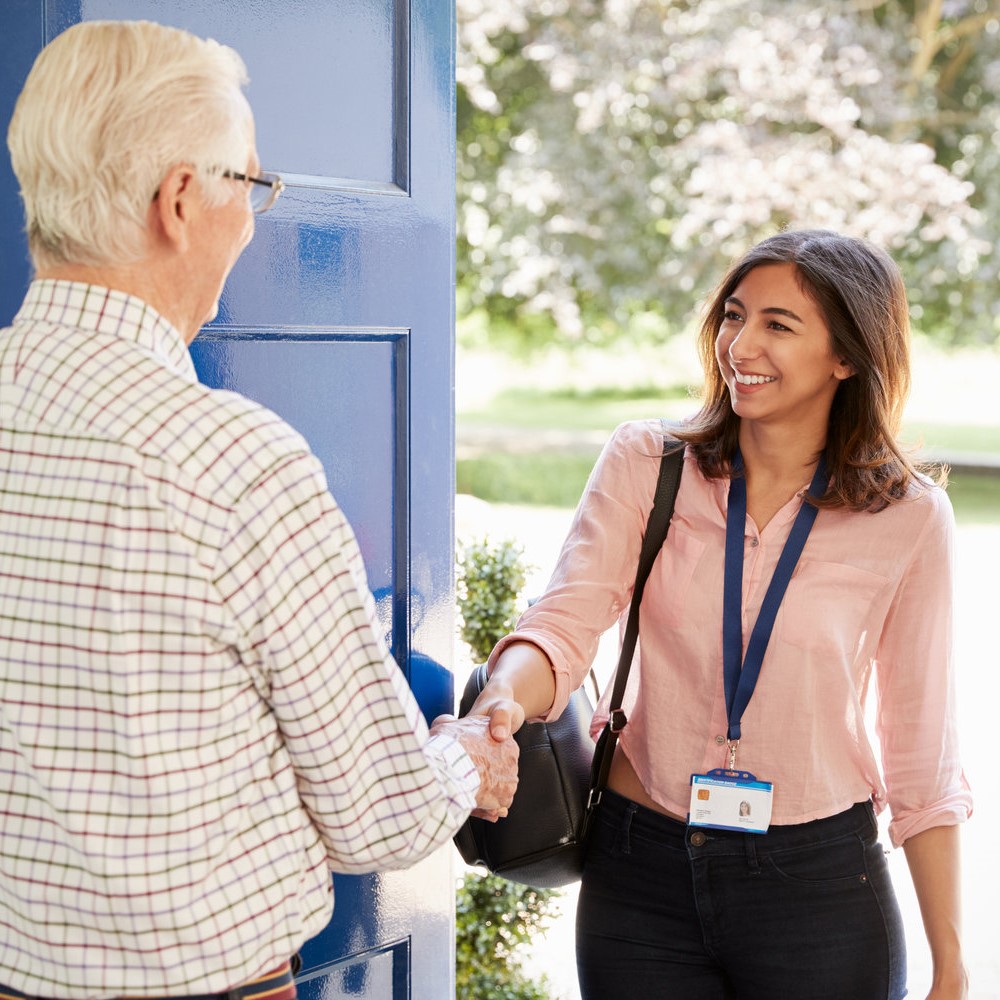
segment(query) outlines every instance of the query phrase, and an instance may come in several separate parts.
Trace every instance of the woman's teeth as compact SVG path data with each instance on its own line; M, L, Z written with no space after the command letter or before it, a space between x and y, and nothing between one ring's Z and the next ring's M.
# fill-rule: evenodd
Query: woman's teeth
M745 375L734 371L735 378L740 384L749 385L763 384L775 381L777 377L758 375Z

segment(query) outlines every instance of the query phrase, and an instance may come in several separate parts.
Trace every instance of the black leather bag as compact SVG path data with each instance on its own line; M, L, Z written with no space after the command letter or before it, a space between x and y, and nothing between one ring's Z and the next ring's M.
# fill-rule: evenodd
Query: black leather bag
M514 736L520 748L518 787L507 816L494 823L471 816L453 839L464 861L519 883L541 888L559 887L578 880L582 872L589 822L607 781L618 736L627 721L621 707L638 631L638 613L646 577L665 539L679 482L684 452L672 441L666 441L654 503L648 520L610 705L610 717L599 738L596 751L589 732L593 709L583 688L574 691L564 712L555 722L525 723ZM460 700L459 716L466 715L487 681L486 664L474 668Z
M542 888L563 886L579 879L583 861L585 814L590 787L594 745L588 731L594 709L582 687L572 693L566 709L555 722L525 723L514 736L520 748L518 789L507 816L493 823L472 816L454 837L461 856L468 864L486 867L490 872L524 884ZM460 702L459 714L465 716L487 681L486 664L482 664L471 673Z

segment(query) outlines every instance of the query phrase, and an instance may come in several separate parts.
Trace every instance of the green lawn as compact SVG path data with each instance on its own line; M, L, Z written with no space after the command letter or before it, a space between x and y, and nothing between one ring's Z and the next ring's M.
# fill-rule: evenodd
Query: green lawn
M495 395L485 408L459 413L458 418L459 427L493 427L598 430L611 431L622 421L643 417L663 416L676 419L692 412L698 404L686 387L678 386L666 390L654 388L610 388L582 391L568 389L549 392L535 389L508 390ZM996 425L952 424L914 422L904 425L903 436L905 441L932 449L1000 454L1000 421Z
M517 454L496 451L474 458L460 459L457 463L456 483L458 492L473 495L491 502L562 507L570 508L575 507L597 455L597 450L588 454L539 453Z
M608 433L623 420L658 415L676 418L693 411L695 404L684 386L665 391L651 388L612 388L586 391L518 389L497 393L486 407L458 415L459 437L486 428L509 428L515 438L535 429ZM569 451L509 452L495 449L460 459L457 464L457 491L468 493L489 501L569 507L575 506L600 446L585 442ZM904 428L904 441L941 453L955 452L1000 455L1000 426L915 423ZM949 490L960 523L1000 523L1000 477L953 473Z
M585 391L567 389L548 392L532 389L508 390L495 395L485 409L460 413L458 417L460 427L502 426L514 428L528 428L604 430L610 433L620 422L647 416L679 417L692 412L697 404L685 386L665 390L653 386L646 388L607 388Z
M948 492L954 506L957 522L965 524L1000 524L1000 476L964 475L952 474Z

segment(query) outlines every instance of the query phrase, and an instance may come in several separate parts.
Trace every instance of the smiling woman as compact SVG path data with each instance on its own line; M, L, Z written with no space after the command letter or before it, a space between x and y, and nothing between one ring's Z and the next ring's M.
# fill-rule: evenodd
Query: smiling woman
M898 270L888 255L863 241L827 232L785 232L751 249L726 275L707 308L699 339L707 387L701 411L672 431L687 450L673 520L643 596L633 689L609 781L592 827L577 911L577 963L583 1000L619 995L682 998L898 1000L907 993L903 928L874 817L888 806L890 839L905 850L935 965L935 999L960 1000L967 992L959 931L958 825L971 813L971 798L958 755L951 643L953 515L945 492L910 463L895 442L909 381L907 301ZM658 421L630 421L617 428L591 473L547 589L489 656L490 679L472 710L505 728L526 717L555 720L587 673L602 634L626 613L663 445ZM752 922L707 924L705 913L754 912ZM743 801L753 802L753 833L739 815ZM595 729L607 721L606 703L595 712ZM878 697L878 713L865 710L869 694Z
M811 393L816 393L817 409L812 414L813 456L824 447L832 476L830 487L818 506L844 506L856 510L874 510L905 496L910 485L919 482L918 472L896 442L910 385L910 335L906 292L897 266L885 252L863 241L821 231L782 232L750 249L722 280L706 310L699 337L705 380L705 404L682 437L694 446L706 475L726 475L741 429L740 402L749 402L759 376L782 383L780 391L763 393L762 398L783 395L790 406L796 400L800 419ZM805 425L796 436L804 443Z
M744 420L744 434L760 423L773 429L777 423L800 438L808 438L820 444L825 442L831 404L841 382L854 374L850 364L836 356L825 318L814 298L806 294L793 263L762 265L748 273L725 300L725 311L716 342L716 354L720 372L729 387L732 410Z

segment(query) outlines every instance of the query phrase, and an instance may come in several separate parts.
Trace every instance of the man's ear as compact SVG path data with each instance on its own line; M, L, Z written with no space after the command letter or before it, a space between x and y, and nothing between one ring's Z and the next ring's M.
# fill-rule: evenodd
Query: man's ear
M178 251L186 251L189 240L189 226L200 204L196 189L198 185L194 168L187 164L177 164L169 170L162 180L151 206L151 220L159 237Z

